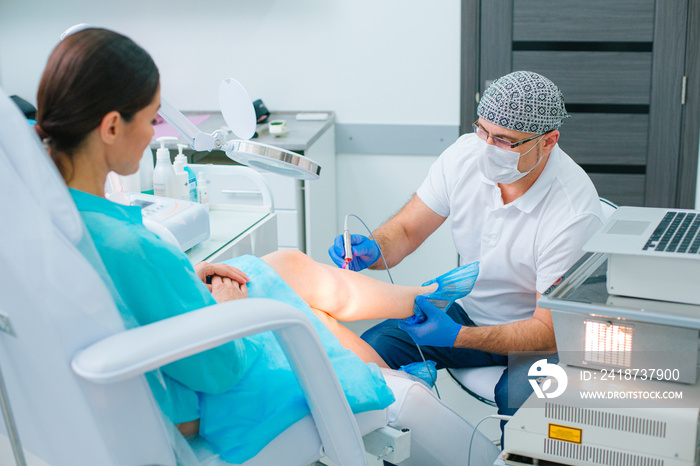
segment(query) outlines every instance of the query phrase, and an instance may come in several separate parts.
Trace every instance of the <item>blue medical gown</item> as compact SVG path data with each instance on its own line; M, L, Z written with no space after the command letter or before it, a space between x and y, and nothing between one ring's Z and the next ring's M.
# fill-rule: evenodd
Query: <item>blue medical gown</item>
M160 407L174 424L200 418L200 435L210 442L227 461L241 463L254 456L270 441L309 412L302 392L277 340L270 331L238 340L161 367L161 373L148 374L147 380ZM119 205L102 198L71 189L72 195L114 286L115 301L127 326L143 325L216 303L212 295L196 274L187 257L172 246L165 243L143 227L140 208ZM375 364L365 364L353 353L342 347L337 339L316 317L306 303L263 261L252 256L244 256L227 262L249 275L248 296L277 299L300 309L310 318L326 350L354 413L387 407L394 399Z

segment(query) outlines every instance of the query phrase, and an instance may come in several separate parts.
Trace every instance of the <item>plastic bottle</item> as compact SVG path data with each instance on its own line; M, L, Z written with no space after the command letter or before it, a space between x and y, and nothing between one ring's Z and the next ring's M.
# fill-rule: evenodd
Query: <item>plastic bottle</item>
M184 155L180 152L175 158L173 165L174 171L174 191L171 197L182 200L189 200L189 174L185 171L186 159Z
M147 147L144 151L143 155L140 161L139 169L140 189L142 193L153 194L153 180L154 166L153 153L150 147Z
M173 197L174 190L175 173L171 162L169 150L165 146L165 142L169 140L175 140L178 138L170 137L161 137L156 140L162 145L156 152L156 164L153 175L153 181L154 193L156 196L169 197Z
M209 202L207 182L206 175L204 172L199 172L197 175L197 193L198 201L209 211Z
M175 159L175 163L182 161L184 170L188 175L188 188L189 192L187 201L188 200L192 202L197 202L197 180L195 172L188 166L186 157L182 152L184 148L189 147L184 144L178 144L178 153Z
M123 187L126 192L134 192L136 193L141 192L140 177L139 173L137 171L136 173L122 177L122 183Z

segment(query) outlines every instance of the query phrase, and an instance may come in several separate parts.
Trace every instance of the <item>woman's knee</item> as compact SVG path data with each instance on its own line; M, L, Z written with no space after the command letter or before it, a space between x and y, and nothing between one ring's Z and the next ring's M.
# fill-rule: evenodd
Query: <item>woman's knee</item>
M266 255L262 259L279 272L281 270L293 270L300 269L310 266L308 265L314 261L304 253L295 249L281 249Z
M268 254L263 257L264 260L279 261L294 261L303 260L303 258L308 258L308 256L302 252L298 250L294 249L280 249Z

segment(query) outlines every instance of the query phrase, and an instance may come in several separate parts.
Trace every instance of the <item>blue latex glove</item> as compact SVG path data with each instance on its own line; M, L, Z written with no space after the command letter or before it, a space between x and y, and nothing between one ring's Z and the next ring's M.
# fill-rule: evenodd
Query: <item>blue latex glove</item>
M355 271L360 271L374 264L380 258L380 252L378 244L366 236L353 234L351 236L351 242L353 258L349 265L349 269ZM338 235L335 239L334 243L328 250L329 255L334 262L341 268L345 263L345 251L343 235Z
M453 347L457 336L462 326L454 321L443 311L428 301L426 297L421 295L416 298L415 302L417 306L425 315L425 320L421 322L413 317L399 321L399 328L408 333L416 343L422 346L449 347Z

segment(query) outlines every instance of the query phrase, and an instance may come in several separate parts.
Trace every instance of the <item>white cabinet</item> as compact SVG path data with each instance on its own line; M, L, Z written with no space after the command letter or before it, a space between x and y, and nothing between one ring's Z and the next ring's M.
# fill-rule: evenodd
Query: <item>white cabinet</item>
M328 264L334 265L327 253L327 249L332 243L335 236L340 233L337 228L337 201L335 133L334 125L332 125L305 151L305 155L319 163L322 168L319 180L304 182L305 218L305 252L316 261Z
M288 248L301 249L299 244L302 244L304 232L303 226L304 218L303 212L299 210L285 210L281 209L276 211L278 218L278 233L277 231L279 248Z
M278 215L278 239L280 248L295 248L305 252L316 261L332 264L326 251L338 233L336 223L336 202L335 137L334 124L326 128L303 150L295 150L318 163L321 167L320 179L311 181L297 180L271 173L262 173L273 195L275 211ZM282 137L263 141L287 149Z
M274 209L278 216L278 230L277 234L278 238L278 244L280 248L291 248L303 250L301 246L304 242L304 189L302 181L287 177L267 172L260 172L271 191L274 203Z

